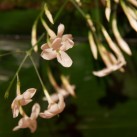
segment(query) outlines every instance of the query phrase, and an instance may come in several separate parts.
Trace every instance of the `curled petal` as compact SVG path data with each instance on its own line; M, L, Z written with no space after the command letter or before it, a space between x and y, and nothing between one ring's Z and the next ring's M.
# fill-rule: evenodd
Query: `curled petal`
M56 115L57 115L63 111L65 107L65 104L64 99L62 95L59 95L59 101L57 105L57 103L53 103L49 104L48 109L43 112L45 113L40 113L40 117L44 118L48 118L46 119L51 118Z
M21 107L17 104L19 103L14 103L16 102L12 103L12 108L13 118L16 118L18 116L19 112L19 107Z
M35 103L32 108L32 112L30 117L33 119L36 119L38 117L40 110L40 105L37 103Z
M54 50L51 48L50 49L42 51L41 56L43 59L47 60L51 60L55 58L56 58L57 54L56 56L56 51L52 51Z
M60 37L63 35L64 31L65 28L63 24L60 24L58 27L58 29L57 36Z
M24 99L27 99L25 100L32 98L36 92L36 89L35 88L32 88L28 89L22 94Z
M18 127L17 125L13 130L14 131L16 131L22 128L30 128L30 129L32 133L36 130L37 126L37 124L36 120L33 120L26 116L22 118L21 118L18 123Z
M67 55L68 54L63 51L59 51L61 52L57 54L57 59L60 64L65 67L70 67L72 65L72 61L71 58Z

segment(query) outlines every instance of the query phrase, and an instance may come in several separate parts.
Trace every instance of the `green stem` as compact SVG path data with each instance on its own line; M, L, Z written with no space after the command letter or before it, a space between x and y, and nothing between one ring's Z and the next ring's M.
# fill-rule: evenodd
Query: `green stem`
M12 86L17 74L19 73L24 63L28 57L28 56L32 54L31 53L34 49L34 47L38 44L45 34L46 33L43 33L36 44L30 49L31 50L26 51L26 55L25 56L21 62L21 63L18 68L13 77L5 93L4 97L7 98L8 98L9 94L9 92Z
M59 10L55 16L54 20L54 24L58 18L66 5L69 0L66 0Z
M70 0L70 1L76 8L81 14L86 20L86 15L83 11L76 3L74 0Z
M4 96L6 97L4 98L8 98L9 94L9 92L12 86L15 79L17 75L21 69L28 56L28 54L26 54L18 68L11 81L6 91Z
M18 53L25 53L25 51L14 51L12 52L4 53L0 55L0 57L6 56L11 54Z
M42 80L37 68L33 58L31 55L29 56L31 61L33 65L35 70L40 82L45 95L46 96L49 103L52 103L51 97L50 96Z

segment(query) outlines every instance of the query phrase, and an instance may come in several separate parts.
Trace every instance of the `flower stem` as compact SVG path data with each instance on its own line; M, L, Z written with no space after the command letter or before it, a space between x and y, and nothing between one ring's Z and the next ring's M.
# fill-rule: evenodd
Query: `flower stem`
M31 55L29 56L31 61L33 65L35 70L40 82L45 95L46 96L49 103L52 103L51 97L50 96L42 80L37 68L33 58Z
M4 97L7 98L8 98L9 94L9 92L12 86L15 79L17 75L21 69L28 56L28 54L26 54L18 68L11 81L5 93Z
M59 10L55 16L54 20L54 24L58 18L66 5L68 1L69 0L66 0Z
M70 1L76 8L81 14L86 20L86 15L83 11L76 3L74 0L70 0Z

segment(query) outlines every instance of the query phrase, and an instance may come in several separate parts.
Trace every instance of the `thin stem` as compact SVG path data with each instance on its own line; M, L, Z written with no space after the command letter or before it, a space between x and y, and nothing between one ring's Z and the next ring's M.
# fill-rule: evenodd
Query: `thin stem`
M32 56L31 55L29 56L31 61L33 65L35 70L40 82L45 95L46 96L49 103L53 102L52 101L50 96L42 80L37 68Z
M25 51L17 51L19 50L11 52L1 54L0 57L6 56L11 54L18 53L25 53Z
M75 0L70 0L71 3L72 1L72 3L77 9L86 20L86 15L83 11L76 3L76 2L73 1Z
M66 5L69 0L66 0L59 10L55 16L54 20L54 24L58 18Z
M22 106L20 106L19 110L20 114L24 117L27 116L28 117L24 110Z
M12 86L15 79L17 75L21 69L28 56L28 54L26 54L18 68L11 81L6 91L4 96L6 97L4 98L8 98L9 94L9 92Z

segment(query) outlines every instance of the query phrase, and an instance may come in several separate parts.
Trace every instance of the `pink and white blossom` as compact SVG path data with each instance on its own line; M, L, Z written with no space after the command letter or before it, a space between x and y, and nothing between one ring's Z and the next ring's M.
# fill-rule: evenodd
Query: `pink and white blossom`
M63 96L60 94L58 94L59 98L59 102L57 103L51 103L48 105L48 109L44 111L44 112L39 114L40 116L40 117L48 119L53 117L57 115L63 111L65 107L65 104Z
M42 50L41 57L46 60L51 60L55 58L57 58L57 60L62 66L66 67L70 67L72 65L72 61L71 59L65 51L73 47L74 46L74 42L72 40L72 36L71 34L67 34L63 35L64 31L65 28L63 24L60 24L58 27L57 35L54 34L54 35L50 37L50 41L49 42L42 45L41 48Z
M35 132L35 131L37 127L37 121L36 120L38 116L40 111L40 107L38 103L35 103L32 108L32 112L30 117L26 116L26 115L20 119L17 126L15 127L14 127L13 131L16 131L22 128L29 128L31 131L31 133Z
M32 101L32 99L31 99L34 95L36 93L36 89L35 88L32 88L28 89L22 94L17 95L15 99L13 101L11 105L12 110L13 114L13 118L17 117L19 113L20 106L22 106L26 105Z

